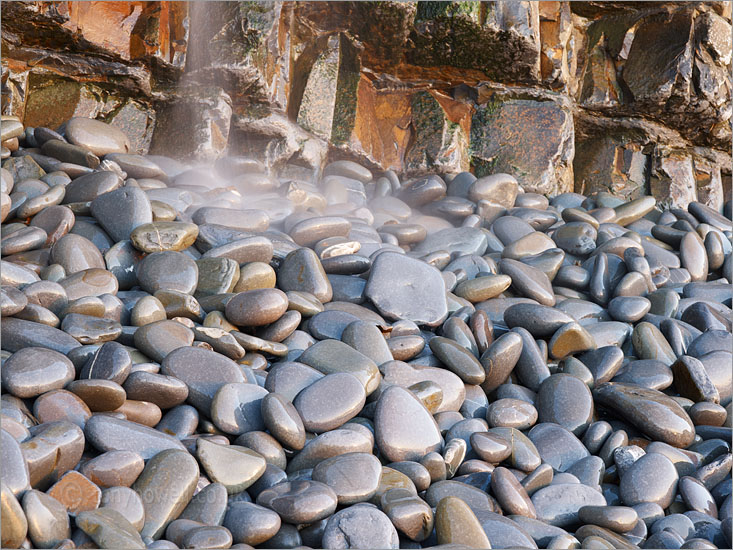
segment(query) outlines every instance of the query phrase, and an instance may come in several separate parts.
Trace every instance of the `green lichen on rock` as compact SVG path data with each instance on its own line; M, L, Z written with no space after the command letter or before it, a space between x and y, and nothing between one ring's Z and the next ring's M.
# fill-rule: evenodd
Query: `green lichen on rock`
M415 22L428 21L441 16L452 17L464 15L480 23L483 4L489 7L489 3L477 1L461 1L457 2L445 1L421 1L417 3L417 8L415 18Z
M360 68L359 53L345 33L340 33L329 38L325 49L316 59L310 71L297 115L297 122L304 128L325 139L329 139L336 146L342 145L348 142L353 130L356 116L357 92L360 76Z
M497 8L490 2L419 2L408 44L406 59L409 64L425 67L449 67L480 71L489 79L502 82L534 81L538 78L539 60L539 45L535 37L525 32L508 32L504 20L510 21L519 20L527 14L505 16L491 13ZM518 8L501 8L505 10L521 10L524 2L517 2ZM525 24L532 26L533 18L525 17Z
M344 34L339 35L339 52L340 56L338 70L338 86L336 92L331 137L332 143L337 146L347 143L353 130L356 117L357 101L357 93L360 77L360 64L358 52L348 37Z
M428 92L417 92L412 97L411 103L412 119L412 125L414 133L413 145L406 154L404 164L407 172L418 172L433 169L448 171L461 171L467 169L467 158L468 138L460 125L448 119L445 112L433 95Z
M506 172L512 174L527 190L542 193L554 193L569 190L572 186L572 160L574 149L572 138L573 127L571 115L560 104L549 100L494 97L488 103L480 106L472 116L470 138L471 163L478 177L496 172Z

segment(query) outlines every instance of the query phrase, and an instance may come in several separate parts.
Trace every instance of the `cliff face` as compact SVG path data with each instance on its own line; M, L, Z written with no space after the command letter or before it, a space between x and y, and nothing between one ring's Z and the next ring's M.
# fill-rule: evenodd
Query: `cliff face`
M319 169L327 159L348 158L407 174L472 170L478 175L500 171L512 173L527 190L544 193L608 191L629 198L649 193L676 207L697 199L719 210L731 192L731 4L724 2L496 2L2 2L2 113L19 116L26 125L55 127L73 115L96 117L124 128L137 150L205 161L226 153L253 154L300 179Z

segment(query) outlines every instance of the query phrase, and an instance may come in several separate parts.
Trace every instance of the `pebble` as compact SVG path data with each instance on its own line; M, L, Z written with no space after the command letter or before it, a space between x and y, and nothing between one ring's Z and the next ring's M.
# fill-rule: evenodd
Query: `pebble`
M247 383L225 383L219 387L214 395L209 408L212 422L225 433L233 435L240 435L247 432L263 430L265 426L262 410L263 399L270 394L263 388L255 384ZM232 375L236 372L232 368Z
M367 395L373 393L377 388L381 380L380 372L376 365L370 358L344 343L333 339L328 339L320 341L309 347L298 357L299 361L325 374L345 373L350 374L360 381Z
M536 518L536 512L533 504L526 490L519 482L511 471L503 467L496 467L491 474L491 489L493 493L503 510L511 514L532 518Z
M416 259L392 252L385 252L376 257L373 263L364 293L378 309L381 314L394 320L410 320L416 323L431 326L437 325L445 319L448 313L443 280L438 270Z
M131 451L137 453L145 460L152 458L162 451L169 449L184 449L183 445L175 438L134 422L106 415L93 415L85 424L84 434L86 438L94 447L103 452L110 451Z
M164 450L154 455L146 464L145 468L131 488L137 492L141 499L145 510L144 525L139 534L144 538L149 537L155 539L160 538L169 522L179 516L193 496L199 476L199 468L195 459L186 451L173 448Z
M81 512L75 519L77 526L93 540L100 548L121 548L142 549L146 547L138 531L116 510L108 508L101 508L96 510Z
M606 506L606 500L602 494L595 489L579 483L554 483L535 492L531 499L536 511L538 519L556 527L568 527L579 524L579 510L587 506Z
M381 464L376 457L368 453L349 453L329 458L321 462L313 469L312 480L324 483L333 489L337 496L339 505L348 506L356 503L368 501L376 494L382 472Z
M133 230L139 226L152 223L152 208L147 195L140 188L132 186L125 186L107 193L101 194L92 200L91 207L91 213L106 232L116 242L129 239Z
M59 352L39 347L25 347L15 352L4 362L2 372L2 383L4 388L14 396L24 398L36 397L52 390L63 388L66 384L74 379L75 371L74 366L68 358Z
M101 489L83 475L73 470L64 473L54 485L48 490L47 494L55 499L66 508L68 514L73 517L81 512L95 509L99 507L101 500Z
M499 263L499 268L501 272L511 278L513 286L519 294L531 299L535 300L542 305L551 306L555 306L555 297L549 280L546 274L536 268L513 259L502 259Z
M144 522L144 517L145 513L141 499L136 492L127 487L117 486L103 490L100 508L106 508L116 510L138 530L142 529Z
M435 422L429 412L415 396L406 390L397 386L391 386L384 391L379 398L374 415L375 438L380 451L389 461L416 460L430 452L439 450L442 445L442 438Z
M0 504L2 512L2 538L1 542L2 546L10 548L20 548L26 537L28 530L28 523L24 512L16 497L4 482L2 483L1 490L1 499Z
M161 361L176 349L191 346L194 338L193 332L187 327L182 324L175 321L161 320L138 328L134 333L133 340L136 347L148 357L156 361Z
M288 299L283 291L276 289L257 289L238 293L227 302L225 315L228 321L239 326L250 326L254 327L267 325L276 321L284 314L288 306Z
M222 445L199 438L196 445L196 456L204 469L213 482L220 483L226 488L229 494L235 494L245 490L256 481L264 473L266 464L265 460L261 455L250 449L236 445Z
M558 424L577 436L581 436L590 424L594 414L594 406L593 397L587 385L581 380L569 374L558 373L549 377L541 385L536 399L537 417L540 422L549 422Z
M327 522L323 532L322 544L325 549L375 548L395 549L399 548L399 537L396 529L389 519L387 515L375 507L367 504L360 504L349 507L334 514Z
M678 475L673 463L664 455L657 453L648 453L643 456L633 463L626 473L622 477L619 485L621 500L628 506L633 506L645 502L655 503L664 508L668 508L674 499L678 481Z
M482 384L485 380L485 372L483 366L475 356L468 350L453 340L444 337L436 336L430 340L429 346L437 358L445 364L447 368L453 372L467 384Z
M308 292L317 298L320 302L325 303L331 301L333 294L332 286L316 253L308 248L298 248L287 255L280 264L277 275L277 285L283 291L293 291Z
M198 235L198 226L191 223L168 221L156 221L156 222L139 225L132 230L129 237L133 246L142 252L149 253L167 251L181 251L192 245Z
M257 504L275 511L283 521L294 524L313 523L329 517L336 510L338 499L334 491L327 485L318 481L304 480L297 480L280 483L260 493L257 498Z
M227 384L242 384L246 381L243 369L230 359L207 349L183 346L175 349L165 355L160 368L162 374L173 377L183 382L188 388L187 402L203 411L209 411L217 392ZM238 399L236 391L231 394L225 394L224 403L226 407L227 398ZM230 401L232 407L227 409L233 414L236 405ZM237 422L232 417L226 420ZM163 321L169 323L178 324L172 321ZM142 330L148 327L143 327L137 331ZM260 425L261 421L255 425Z
M664 442L674 446L684 448L691 444L695 435L694 427L687 413L675 400L656 390L642 388L636 385L610 382L602 385L593 390L593 395L598 405L619 412L630 422L640 430L646 433L655 440Z
M112 153L127 153L130 148L130 142L126 135L117 128L97 120L81 117L75 117L66 122L63 134L70 143L83 147L96 155L103 156Z
M438 504L435 514L435 525L438 543L442 545L451 544L466 546L470 548L492 548L488 538L481 524L469 506L460 498L448 496L442 499Z
M434 515L432 509L421 499L407 489L395 488L387 491L381 496L380 503L381 508L399 532L411 540L418 542L424 540L432 533L434 525Z
M22 505L28 525L28 536L36 548L49 548L54 547L66 539L72 538L69 518L66 507L54 497L40 491L33 489L23 494Z
M442 544L488 547L728 547L730 543L730 275L730 219L699 203L669 210L649 196L626 201L606 193L558 195L551 200L525 191L511 174L423 176L402 182L395 172L375 173L349 160L323 166L321 181L291 165L279 174L254 158L226 156L198 169L166 157L138 154L122 131L99 121L75 118L56 131L3 120L4 160L2 172L2 469L3 547L406 547Z
M278 514L262 506L249 502L236 501L232 503L226 513L222 525L230 531L232 542L238 544L259 545L273 538L281 527L281 520Z
M362 384L356 377L348 373L341 373L337 372L320 378L304 389L295 397L293 404L301 418L305 429L311 432L319 433L336 429L358 414L364 405L366 398L366 393ZM339 396L338 400L332 399L335 394Z
M0 328L3 349L10 352L16 352L28 348L43 348L65 354L76 348L81 347L80 343L70 335L58 329L30 321L10 317L4 319Z
M587 450L582 443L572 432L557 424L549 422L542 422L534 426L528 433L528 437L544 461L552 466L556 471L564 472L589 455Z
M141 455L133 451L120 450L106 452L84 463L80 470L82 474L101 488L116 487L128 487L132 485L144 468L144 462Z
M171 290L193 295L198 279L198 266L194 260L181 252L171 251L161 251L147 255L137 266L137 278L143 290L153 295L160 290Z

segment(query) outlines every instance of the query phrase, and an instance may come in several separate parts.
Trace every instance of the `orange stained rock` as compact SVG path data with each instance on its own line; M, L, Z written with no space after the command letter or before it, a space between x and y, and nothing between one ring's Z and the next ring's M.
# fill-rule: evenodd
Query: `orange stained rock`
M82 511L93 510L99 507L101 499L101 489L86 477L80 473L72 470L66 473L49 489L48 494L56 499L66 507L70 515L75 516Z

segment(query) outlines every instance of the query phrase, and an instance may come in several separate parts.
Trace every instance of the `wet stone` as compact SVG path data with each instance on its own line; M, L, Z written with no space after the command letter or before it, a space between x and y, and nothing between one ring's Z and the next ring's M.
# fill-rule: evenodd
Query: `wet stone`
M187 327L174 321L164 320L145 325L135 330L133 339L136 347L147 356L156 361L161 361L170 353L179 348L190 346L193 342L194 336L192 331Z
M77 313L69 313L64 318L61 324L61 329L69 334L82 344L86 345L93 344L99 344L117 339L120 335L122 331L121 325L116 321L94 317Z
M290 473L315 467L321 460L349 452L369 452L373 449L374 438L371 432L367 429L367 433L345 427L320 434L308 442L304 448L288 463L287 470Z
M5 389L17 397L34 397L55 389L61 389L74 378L75 370L70 360L60 353L49 349L30 347L26 347L16 352L3 364L2 375L2 384Z
M621 506L585 506L579 510L579 518L582 523L597 525L621 533L627 532L633 529L638 519L638 515L634 508Z
M83 429L86 421L91 417L91 412L83 400L73 393L65 390L53 390L43 394L36 399L34 403L33 410L34 415L38 421L42 423L63 420L71 422Z
M556 308L530 303L520 303L509 306L504 312L504 320L508 328L521 327L527 329L534 337L539 338L552 336L559 329L566 324L572 322L573 318Z
M499 262L499 268L503 274L508 275L512 280L512 284L519 294L537 301L542 305L551 306L555 305L555 299L550 282L546 275L538 269L525 264L516 260L508 259L504 259Z
M134 422L105 415L94 415L86 422L84 433L87 440L97 449L102 452L111 451L129 451L137 453L146 460L165 450L172 449L184 449L183 445L175 438L161 432Z
M91 213L109 235L116 241L130 239L133 230L138 227L152 222L152 209L147 195L139 188L127 186L101 195L92 201Z
M82 346L79 342L71 336L58 329L30 321L13 318L5 318L2 322L2 334L3 350L14 352L31 347L40 347L66 354L73 349Z
M577 322L570 322L559 328L554 334L548 344L549 352L552 357L556 359L561 359L570 355L577 353L595 349L596 345L595 341L592 335Z
M512 452L512 443L499 435L486 432L477 432L470 435L470 440L471 446L475 453L483 460L491 464L497 464L508 458Z
M602 494L594 489L578 483L568 484L559 483L550 485L534 493L531 500L535 507L538 519L557 527L567 527L579 524L578 511L585 506L606 506L606 501Z
M715 501L710 493L703 483L697 479L689 476L684 476L679 481L678 489L688 509L700 512L714 518L718 519L718 508Z
M408 391L397 386L392 386L383 392L377 403L374 420L377 445L384 456L391 461L416 460L428 453L440 449L442 445L442 439L434 420L422 403Z
M365 294L384 316L394 319L409 319L419 324L436 325L443 321L447 314L447 307L444 296L444 284L439 272L434 268L420 261L398 253L386 252L378 256L372 266L365 290Z
M432 509L422 500L406 489L395 488L389 490L382 495L379 505L398 530L410 539L417 542L424 540L432 532L434 520Z
M156 221L152 223L144 224L138 226L131 231L129 238L135 248L143 252L148 253L167 251L180 251L186 249L194 243L198 234L198 228L195 224L171 221L167 222Z
M531 472L541 465L541 461L540 454L532 441L520 431L514 428L494 427L489 430L489 433L498 435L506 441L511 442L511 453L508 459L509 464L513 467L526 472Z
M276 513L262 506L249 502L235 502L228 509L222 525L231 532L231 537L234 543L250 545L259 545L276 535L281 525L281 519Z
M133 451L120 450L103 453L84 463L79 472L103 489L116 486L127 487L132 485L144 468L144 462L141 455Z
M503 467L499 467L494 469L491 475L491 487L492 491L503 510L507 513L517 515L533 518L537 516L530 497L514 475L507 469Z
M462 379L466 384L480 384L484 382L485 378L485 371L481 364L472 353L461 346L453 340L444 337L436 336L430 340L429 346L433 352L448 368Z
M311 249L303 247L289 253L281 263L278 270L277 279L278 287L284 291L302 291L311 293L323 303L329 302L333 295L331 284L316 253Z
M362 548L368 547L379 548L399 548L399 540L397 531L387 516L377 508L366 504L360 504L342 510L333 515L328 521L324 530L322 542L324 548L333 549Z
M164 375L144 372L132 372L123 385L128 399L146 401L154 404L158 406L162 409L167 409L183 403L188 395L188 388L183 382L176 378Z
M238 435L248 432L264 429L265 425L261 411L263 398L269 395L267 391L255 384L239 383L228 383L219 387L211 402L210 412L212 420L217 427L226 433L234 435Z
M144 509L140 498L137 493L128 487L112 487L103 490L100 508L112 509L117 511L138 530L143 528L144 521Z
M183 382L188 388L188 402L203 411L208 411L212 405L212 401L220 388L226 384L240 384L245 382L243 371L238 365L231 360L215 352L206 349L194 347L179 347L165 355L161 365L161 373L175 378ZM166 321L162 323L178 323L171 321ZM146 329L147 327L141 327L138 331Z
M195 459L186 450L168 449L154 455L147 463L145 468L132 487L140 495L145 511L145 518L143 527L139 534L143 537L149 537L156 539L162 535L168 523L180 515L193 496L199 475L199 469Z
M327 518L335 511L337 504L337 497L333 490L326 484L315 481L301 480L281 483L260 493L256 503L277 512L283 521L294 524L311 523Z
M537 397L537 414L540 422L550 422L558 424L572 432L577 436L581 436L589 425L592 419L594 411L593 398L586 384L574 376L567 374L558 373L547 378L540 387Z
M7 490L14 495L19 496L28 489L30 484L29 469L19 444L12 436L9 432L4 429L0 432L2 445L0 452L2 459L2 464L0 472L2 472L3 491Z
M28 534L35 547L40 548L54 547L65 539L71 538L71 530L66 507L53 497L36 490L30 490L23 495L22 504L25 515L28 522Z
M181 252L171 251L162 252L155 252L145 257L137 266L137 278L142 289L152 294L159 290L169 290L181 292L192 295L198 282L198 268L194 260Z
M101 500L101 489L83 475L75 471L69 471L62 476L48 491L48 495L54 498L65 507L69 514L73 517L82 512L95 509L99 507Z
M438 542L440 544L454 544L463 545L473 548L488 548L492 547L479 521L466 503L459 498L447 496L438 503L435 515L435 524Z
M640 430L655 439L679 447L685 447L691 444L694 437L694 428L689 417L682 407L676 403L673 399L658 391L643 388L634 385L614 382L604 384L596 388L593 392L596 402L599 406L608 408L621 415Z
M266 463L264 458L253 450L235 445L220 445L199 437L197 442L196 455L205 470L213 482L220 483L225 486L229 494L235 494L245 490L259 478L264 472Z
M696 402L703 402L720 403L720 397L717 389L710 378L702 362L696 358L685 355L681 355L671 366L675 387L682 396L691 399Z
M352 375L360 381L368 395L375 391L379 385L381 377L380 372L375 363L368 357L342 342L328 338L311 346L300 355L298 361L312 367L325 374L342 373L347 373Z
M666 509L673 501L678 483L678 474L673 464L666 456L656 453L650 453L643 456L633 464L621 479L620 492L623 502L628 506L633 506L645 502L651 502L657 504Z
M358 414L365 402L366 396L363 386L355 376L347 373L334 373L329 374L313 383L298 394L293 403L302 420L306 430L318 433L334 429L339 427ZM338 402L329 398L334 395L339 395Z
M240 279L240 270L239 266L235 261L228 258L203 258L196 261L199 273L195 295L196 298L234 292L237 284Z
M226 316L229 321L240 326L263 326L276 321L284 314L288 306L288 301L286 295L278 289L259 289L243 292L235 295L226 305Z
M123 547L144 549L145 545L138 531L117 511L109 508L100 508L100 509L82 512L75 518L76 525L90 537L101 548Z
M528 438L532 441L543 461L552 465L557 471L565 472L575 464L589 455L587 450L573 433L557 424L546 422L535 425L528 434Z
M336 494L340 505L349 505L369 500L376 493L382 471L381 465L374 455L363 453L349 453L321 461L314 469L312 475L313 480L322 482L330 486Z
M66 139L71 143L87 149L96 155L103 156L110 153L127 153L130 148L130 142L126 135L118 128L97 120L79 117L75 117L66 122L64 132Z

